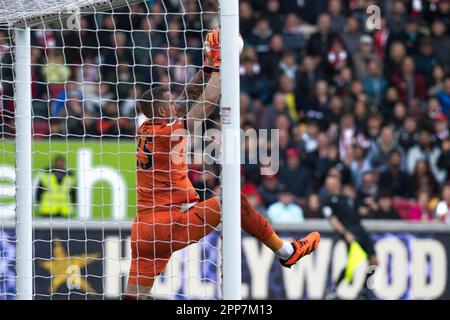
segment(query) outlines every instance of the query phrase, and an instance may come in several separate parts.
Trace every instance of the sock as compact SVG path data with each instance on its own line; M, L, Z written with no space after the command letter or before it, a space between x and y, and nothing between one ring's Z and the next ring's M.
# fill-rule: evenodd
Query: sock
M275 250L275 254L279 259L283 260L287 260L290 256L291 257L294 252L294 249L291 243L287 241L283 241L283 243L280 249L276 251Z
M281 239L279 237L274 231L273 233L268 239L264 241L264 244L275 253L281 249L285 241L284 241Z

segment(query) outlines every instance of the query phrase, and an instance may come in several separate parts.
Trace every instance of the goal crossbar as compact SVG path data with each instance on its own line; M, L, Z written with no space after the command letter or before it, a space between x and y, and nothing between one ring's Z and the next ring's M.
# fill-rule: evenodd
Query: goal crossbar
M136 4L145 0L48 0L44 3L40 0L3 0L0 6L0 24L4 24L20 28L31 27L45 23L50 23L64 20L73 15L75 8L80 16L86 15L98 12L102 12Z

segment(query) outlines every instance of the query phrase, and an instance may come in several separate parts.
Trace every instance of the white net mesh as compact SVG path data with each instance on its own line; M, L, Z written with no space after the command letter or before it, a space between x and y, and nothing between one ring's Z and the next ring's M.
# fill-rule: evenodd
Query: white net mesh
M0 63L0 299L14 299L17 279L15 274L14 181L17 173L14 166L15 104L13 63L15 23L31 26L33 197L34 240L33 247L33 298L38 299L101 299L118 298L125 291L131 256L131 226L137 210L136 169L136 136L142 137L137 128L147 119L137 102L143 92L156 85L166 86L174 97L184 93L187 83L203 63L203 45L205 32L218 25L217 1L175 0L138 2L134 1L55 0L1 1L0 10ZM173 257L164 272L155 282L152 296L159 298L220 298L220 269L219 234L213 233L179 252L170 235L166 239ZM201 200L218 195L218 168L201 162L205 141L200 134L191 138L190 146L201 146L188 152L188 156L197 156L197 162L188 166L188 174ZM211 119L203 124L204 128L217 127L218 106ZM166 184L165 197L171 198L176 184L169 179ZM143 258L160 260L159 249ZM166 208L169 218L177 210L170 206ZM169 166L165 176L172 177L173 171ZM81 19L72 9L81 8ZM146 190L148 196L152 196L151 190ZM170 226L177 222L169 219Z
M142 0L51 0L47 1L37 0L4 0L0 6L0 23L31 26L43 22L60 21L65 19L76 11L82 14L105 11L118 7L128 6L134 3L142 2Z

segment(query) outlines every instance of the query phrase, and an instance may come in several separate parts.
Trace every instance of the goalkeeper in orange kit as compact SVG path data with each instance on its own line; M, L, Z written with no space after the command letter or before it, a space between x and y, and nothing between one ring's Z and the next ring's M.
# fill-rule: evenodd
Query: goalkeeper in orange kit
M199 203L199 197L187 175L187 165L185 161L174 161L174 156L178 159L184 159L183 155L186 150L186 135L180 135L185 130L194 131L212 112L220 97L220 53L219 30L215 29L208 33L205 45L205 65L191 80L181 96L175 99L166 87L158 87L148 90L141 96L140 107L148 119L139 128L137 139L137 188L138 196L137 215L132 226L132 257L125 299L146 299L149 295L155 279L165 268L173 252L197 242L206 235L216 229L220 222L220 199L215 197ZM262 242L276 254L282 266L289 268L305 256L313 252L320 242L319 232L312 232L304 238L289 242L281 240L265 218L253 209L243 194L241 200L241 221L242 229Z

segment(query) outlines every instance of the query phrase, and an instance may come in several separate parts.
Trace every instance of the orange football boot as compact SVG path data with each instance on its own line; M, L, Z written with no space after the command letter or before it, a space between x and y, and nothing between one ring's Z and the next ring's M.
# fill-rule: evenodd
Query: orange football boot
M320 234L317 232L312 232L306 236L306 237L292 241L291 243L294 249L294 253L286 260L280 260L281 265L285 267L290 268L295 264L303 257L310 254L315 251L319 244L320 240Z

